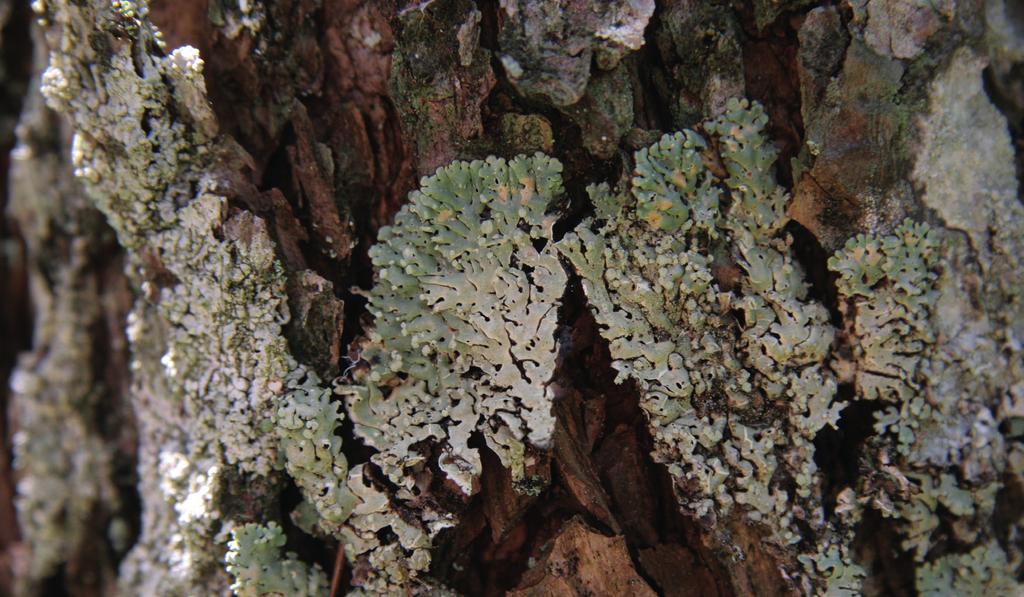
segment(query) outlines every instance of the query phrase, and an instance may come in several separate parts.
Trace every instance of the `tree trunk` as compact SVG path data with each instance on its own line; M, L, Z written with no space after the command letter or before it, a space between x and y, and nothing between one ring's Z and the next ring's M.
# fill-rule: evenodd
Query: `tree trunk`
M0 333L0 436L0 595L414 594L519 595L1009 595L1024 593L1024 207L1018 182L1024 163L1024 10L1008 0L754 0L276 0L39 0L0 0L0 203Z

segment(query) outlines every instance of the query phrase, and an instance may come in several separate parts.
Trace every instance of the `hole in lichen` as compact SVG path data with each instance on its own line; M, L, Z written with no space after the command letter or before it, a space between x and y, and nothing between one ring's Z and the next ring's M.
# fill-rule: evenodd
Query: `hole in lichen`
M822 484L823 503L826 513L833 513L837 494L845 488L856 486L862 464L863 446L868 437L874 434L875 413L883 409L886 405L882 402L856 401L852 384L840 384L837 390L836 400L850 402L841 413L836 430L827 425L820 430L814 440L815 452L814 457L815 463L822 474Z
M399 536L392 530L390 526L384 528L377 531L376 534L377 540L383 545L395 544L399 543Z
M827 261L830 255L822 246L816 237L806 228L792 219L785 227L785 232L791 235L793 241L792 246L793 254L805 271L806 280L809 284L809 297L823 304L828 310L832 324L838 327L841 323L841 317L838 308L838 302L837 291L834 277L827 267Z
M465 379L473 380L477 381L482 379L486 376L484 372L479 366L473 365L468 367L462 377Z

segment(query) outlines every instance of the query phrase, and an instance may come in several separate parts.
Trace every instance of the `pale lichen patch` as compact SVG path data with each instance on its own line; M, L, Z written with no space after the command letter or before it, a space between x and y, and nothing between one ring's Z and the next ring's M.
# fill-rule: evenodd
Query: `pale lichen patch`
M637 153L632 187L618 195L601 186L590 188L598 219L586 221L557 245L581 277L589 303L609 345L619 380L637 380L655 443L654 459L666 465L676 482L677 495L685 509L701 517L723 517L739 506L747 517L770 528L772 540L783 546L802 541L795 517L813 510L817 480L812 440L822 427L836 424L842 404L834 400L836 384L825 364L833 334L825 308L808 297L808 284L784 234L786 193L777 185L771 172L776 153L762 133L768 119L759 105L733 99L724 115L703 125L714 145L694 130L665 136L656 144ZM737 267L739 279L727 290L716 278L716 267ZM719 173L706 167L701 153L716 146L725 169ZM823 521L808 516L802 521L820 530ZM795 480L795 491L778 481L787 476ZM806 500L807 510L792 507Z

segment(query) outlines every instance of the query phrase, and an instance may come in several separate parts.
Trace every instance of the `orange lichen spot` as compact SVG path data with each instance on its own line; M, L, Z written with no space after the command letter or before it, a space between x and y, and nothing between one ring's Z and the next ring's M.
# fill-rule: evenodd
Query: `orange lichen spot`
M524 205L528 204L532 197L534 189L534 182L532 178L526 177L522 177L519 182L523 187L521 194L521 204Z
M644 216L645 221L654 229L660 228L663 221L663 215L659 212L655 211L651 211Z

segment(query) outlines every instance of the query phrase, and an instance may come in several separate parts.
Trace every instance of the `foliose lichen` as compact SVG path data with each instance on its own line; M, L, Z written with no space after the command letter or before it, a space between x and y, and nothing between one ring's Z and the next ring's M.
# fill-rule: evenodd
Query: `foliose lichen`
M828 264L838 275L839 305L847 325L834 367L842 379L853 382L856 400L881 402L885 406L875 412L875 433L866 443L854 501L891 519L915 565L917 590L922 594L1009 594L1020 591L1015 572L1024 560L1015 538L1020 536L1021 516L998 514L1007 489L1021 482L1014 461L1019 452L1018 399L1024 365L1019 341L1023 283L1018 259L1024 211L1018 199L1005 120L986 98L981 79L981 61L966 50L958 50L929 88L931 112L920 119L921 145L913 175L923 190L923 204L932 210L941 228L905 222L890 235L874 234L855 237Z
M446 591L422 577L429 568L431 541L438 531L452 525L451 521L439 516L430 520L406 521L411 517L400 512L392 502L392 497L369 482L365 464L352 469L347 480L347 488L356 498L352 516L341 532L346 557L353 566L353 589L349 594L355 597L366 595L422 594L445 595Z
M939 597L949 595L980 596L991 595L1011 595L1019 593L1020 585L1015 581L1013 572L1014 568L1007 560L1005 552L996 542L990 542L976 547L967 553L946 555L919 568L916 577L916 587L919 594L925 597Z
M287 381L288 399L281 401L274 416L274 426L281 443L281 453L285 469L315 508L321 527L335 529L348 518L356 504L356 497L347 491L344 481L348 478L348 462L342 451L342 439L335 433L342 421L341 404L331 400L333 393L322 385L316 373L297 367Z
M853 352L849 360L837 360L832 367L854 383L858 398L893 403L882 411L875 426L878 433L894 432L902 451L906 452L913 440L913 424L930 407L923 397L922 366L930 345L936 341L930 323L931 305L935 300L934 283L937 277L934 271L938 236L926 225L907 220L891 235L883 236L862 234L848 240L845 246L828 260L828 267L838 274L837 289Z
M233 530L226 557L227 570L234 580L231 588L238 597L257 597L268 594L301 597L320 597L329 593L328 579L322 569L316 564L311 566L301 562L293 552L281 553L286 541L281 528L277 523L271 522L266 526L250 523Z
M764 135L767 117L761 106L734 99L699 131L670 134L637 154L629 188L590 187L595 215L556 242L551 204L561 191L560 163L544 156L454 163L426 179L370 254L379 276L368 303L376 319L351 378L338 387L358 438L377 451L370 463L349 469L336 432L343 415L317 376L290 357L280 328L287 319L283 272L264 222L249 213L231 211L219 171L223 144L206 97L199 54L190 47L163 54L143 1L36 2L47 24L53 53L41 87L52 107L68 115L76 132L73 153L77 175L130 254L130 270L142 293L128 324L133 351L133 399L138 417L142 535L121 569L126 593L219 594L229 582L221 563L227 534L234 531L227 567L239 593L324 591L324 573L280 552L285 539L275 524L237 526L228 496L232 488L284 468L307 499L294 516L303 528L341 538L358 593L381 594L425 589L431 538L453 521L445 512L407 509L417 477L436 453L440 469L467 495L474 493L482 462L469 437L477 432L520 482L529 451L549 448L554 425L549 384L557 362L557 309L568 280L562 257L579 276L620 378L637 383L654 439L654 458L668 467L682 507L708 524L737 512L768 529L769 541L799 552L806 591L854 595L865 572L852 558L852 529L868 506L895 520L915 561L918 591L1013 591L1021 553L990 530L1004 479L1024 470L1019 438L1024 435L1021 282L1017 265L1021 209L1005 158L1010 144L977 79L967 80L971 57L958 55L931 91L933 111L922 123L923 156L958 169L953 140L970 137L977 119L986 133L976 144L992 164L971 162L967 177L940 176L920 163L914 175L925 188L925 204L950 227L936 233L908 221L892 234L856 237L831 260L846 326L839 341L849 354L830 354L835 334L825 308L814 299L786 232L788 196L771 174L776 153ZM855 399L883 403L858 486L841 491L834 512L824 512L812 440L839 417L837 382L851 382ZM568 88L545 80L541 92L568 102L585 88L591 52L618 61L582 24L586 62ZM634 26L596 36L616 42L611 49L638 41ZM984 280L969 301L959 288L967 275ZM627 21L645 24L653 4L643 1ZM998 208L971 209L963 203L981 194ZM513 57L503 63L514 82L524 62ZM968 119L958 107L962 95L976 108ZM939 540L966 549L934 550Z
M430 438L442 445L441 468L467 495L474 493L473 481L481 470L480 454L468 445L471 434L478 431L516 480L523 480L526 447L548 448L554 426L548 382L555 368L557 311L567 278L552 241L555 216L545 213L561 190L560 163L538 154L534 157L454 163L422 181L421 189L410 194L410 203L398 213L392 226L382 229L370 256L378 272L378 282L369 295L369 308L376 322L360 357L370 365L356 374L362 384L341 387L358 437L378 451L373 458L393 482L411 489L413 471L425 461L422 443Z
M654 458L668 467L683 507L701 517L727 514L740 506L750 519L771 525L773 539L783 545L799 541L794 518L802 515L813 528L822 522L792 506L811 496L817 479L811 440L824 425L835 424L843 404L833 401L836 384L825 364L833 334L825 308L809 297L803 270L793 257L788 237L783 232L787 197L770 172L776 153L762 133L767 119L760 105L733 99L722 116L703 124L714 143L693 130L669 135L636 154L634 175L629 189L617 194L602 186L590 188L596 214L557 244L579 273L587 298L609 346L619 380L636 380L655 441ZM778 481L786 476L795 480L795 495ZM808 500L806 512L813 512L813 500Z
M858 597L862 595L861 586L866 573L862 567L854 563L848 549L845 545L827 544L815 555L802 555L798 557L810 576L820 581L820 588L817 592L808 589L807 594L815 594L830 597Z

